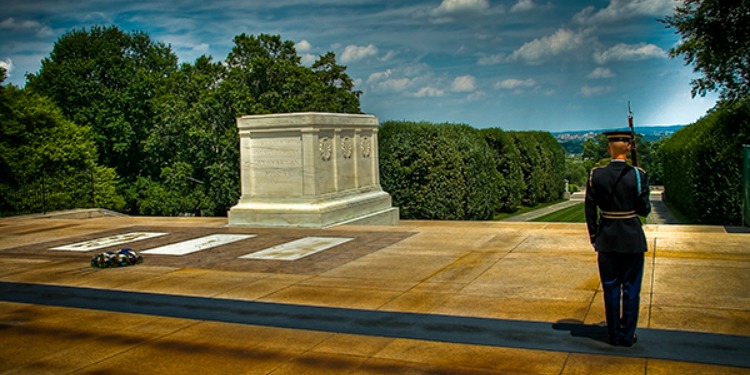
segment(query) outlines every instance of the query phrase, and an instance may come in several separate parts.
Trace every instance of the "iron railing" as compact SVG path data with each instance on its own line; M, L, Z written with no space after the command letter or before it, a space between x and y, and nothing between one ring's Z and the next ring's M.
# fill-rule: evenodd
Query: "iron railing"
M95 180L93 170L81 170L69 172L42 171L42 173L26 176L16 176L12 180L5 177L0 177L0 217L39 213L78 208L93 208L96 200Z

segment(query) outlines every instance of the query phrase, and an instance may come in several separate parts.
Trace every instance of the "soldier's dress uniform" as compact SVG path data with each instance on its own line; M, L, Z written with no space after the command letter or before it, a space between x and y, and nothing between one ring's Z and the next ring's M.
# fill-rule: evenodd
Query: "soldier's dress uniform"
M597 253L597 260L604 296L606 319L610 343L616 345L631 346L634 342L639 309L639 299L644 263L644 254L647 250L646 238L638 215L647 216L651 210L648 179L647 174L642 169L629 166L624 160L613 159L609 165L592 169L586 189L585 204L585 214L590 240ZM610 140L630 140L630 133L605 133Z

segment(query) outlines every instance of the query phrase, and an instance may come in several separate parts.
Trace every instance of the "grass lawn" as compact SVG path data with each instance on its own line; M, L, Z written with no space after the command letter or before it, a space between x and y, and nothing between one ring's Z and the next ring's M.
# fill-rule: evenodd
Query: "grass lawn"
M522 214L549 206L565 201L566 200L559 200L557 201L538 204L532 207L521 206L517 211L510 213L502 213L496 214L493 218L494 221L499 221L515 216Z
M560 222L581 223L585 222L584 203L582 202L573 206L539 217L530 221L537 222Z
M530 220L534 222L556 222L579 223L585 223L585 218L584 203L582 202L573 206ZM638 216L642 224L645 224L646 218Z

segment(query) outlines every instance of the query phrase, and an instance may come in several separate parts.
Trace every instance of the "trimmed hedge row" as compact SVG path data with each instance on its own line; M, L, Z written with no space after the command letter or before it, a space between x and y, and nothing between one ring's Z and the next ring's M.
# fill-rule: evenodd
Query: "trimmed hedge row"
M498 212L516 210L520 204L533 204L555 200L562 196L564 188L564 151L551 134L540 132L505 132L500 129L477 130L467 125L455 124L435 124L424 122L389 121L382 124L379 133L381 183L385 191L391 194L394 205L400 208L401 219L467 220L489 220Z
M720 105L695 123L683 128L664 140L661 147L665 191L667 199L690 220L696 223L728 225L741 224L742 194L742 144L750 144L750 98L738 102Z

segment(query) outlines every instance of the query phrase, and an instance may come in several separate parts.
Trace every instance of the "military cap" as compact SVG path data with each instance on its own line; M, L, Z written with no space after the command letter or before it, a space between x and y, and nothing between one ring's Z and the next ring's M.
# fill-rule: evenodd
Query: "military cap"
M615 142L619 141L626 142L631 142L632 138L631 133L628 131L608 131L610 132L606 132L602 133L607 137L609 143L610 142Z

